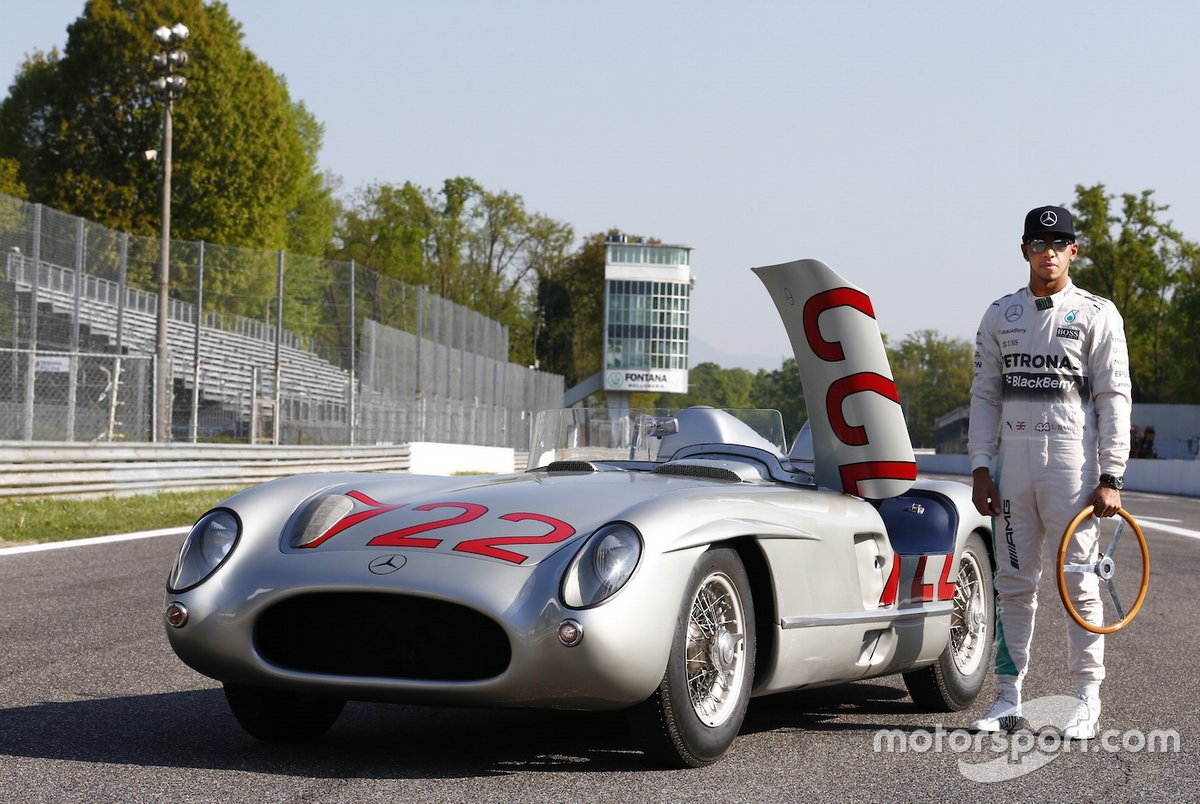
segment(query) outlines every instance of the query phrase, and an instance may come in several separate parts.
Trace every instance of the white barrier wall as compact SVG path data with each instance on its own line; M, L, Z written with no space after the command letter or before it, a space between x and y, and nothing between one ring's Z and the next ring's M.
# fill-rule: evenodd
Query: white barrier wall
M493 474L510 473L514 471L514 449L508 448L422 442L412 442L409 446L411 451L408 471L414 474L447 476L455 474Z
M1126 470L1126 489L1136 491L1153 492L1195 497L1200 497L1200 460L1167 460L1131 459ZM918 469L921 473L970 475L970 461L966 454L917 454Z
M76 442L0 442L0 497L16 497L58 495L76 497L138 494L251 485L276 478L312 472L407 471L409 450L406 444L383 446L252 446L232 444L158 444L130 443L84 444Z
M434 475L514 473L516 454L512 448L484 447L424 442L383 446L253 446L225 444L94 444L39 442L0 442L0 498L56 495L78 497L136 494L249 485L299 473L377 471Z

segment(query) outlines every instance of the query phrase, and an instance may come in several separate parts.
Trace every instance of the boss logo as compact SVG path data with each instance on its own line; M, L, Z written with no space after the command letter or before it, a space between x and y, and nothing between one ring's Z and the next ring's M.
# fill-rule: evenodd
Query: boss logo
M1069 339L1077 341L1081 339L1081 332L1077 329L1065 327L1059 327L1056 331L1056 336L1061 339Z

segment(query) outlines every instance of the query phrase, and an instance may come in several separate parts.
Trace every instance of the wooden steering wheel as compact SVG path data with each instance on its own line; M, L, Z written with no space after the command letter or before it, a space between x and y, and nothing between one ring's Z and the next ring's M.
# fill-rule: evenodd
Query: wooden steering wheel
M1086 505L1071 521L1064 532L1058 553L1057 568L1058 589L1066 611L1077 624L1088 631L1099 634L1108 634L1118 631L1130 623L1139 611L1147 593L1150 568L1148 546L1141 528L1128 512L1119 508L1117 514L1123 521L1119 523L1109 547L1100 553L1097 561L1085 564L1065 564L1068 546L1078 526L1093 513L1093 505ZM1106 585L1114 608L1121 619L1109 625L1095 625L1086 621L1075 608L1067 592L1065 576L1067 572L1095 573ZM1141 553L1142 572L1138 595L1129 611L1125 613L1112 580L1116 570L1114 554L1126 523L1130 525L1137 538Z

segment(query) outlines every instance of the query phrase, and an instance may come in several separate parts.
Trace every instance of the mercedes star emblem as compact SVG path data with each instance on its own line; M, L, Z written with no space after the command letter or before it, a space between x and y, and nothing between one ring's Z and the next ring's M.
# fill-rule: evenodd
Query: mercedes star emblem
M370 562L369 568L372 573L379 575L384 575L392 573L404 566L406 562L406 558L401 555L397 555L393 554L376 558Z
M1058 220L1057 214L1052 211L1048 210L1043 212L1040 218L1040 224L1047 226L1052 226L1057 224Z

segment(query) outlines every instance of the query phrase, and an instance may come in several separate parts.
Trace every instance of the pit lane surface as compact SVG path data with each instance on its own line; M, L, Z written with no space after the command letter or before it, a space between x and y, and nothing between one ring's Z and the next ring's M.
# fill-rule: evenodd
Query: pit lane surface
M962 727L992 703L992 682L969 712L929 716L915 711L899 677L755 699L740 737L723 762L697 771L664 771L648 767L627 737L621 715L527 711L451 710L352 703L325 739L302 747L270 746L246 737L229 714L218 686L180 663L167 646L161 619L164 579L181 539L175 536L0 556L0 801L419 801L956 800L1005 799L1070 800L1193 799L1200 783L1200 647L1197 638L1196 563L1200 553L1200 500L1126 493L1125 508L1160 525L1146 528L1153 564L1150 596L1133 626L1109 639L1102 729L1121 732L1105 746L1090 740L1091 750L1022 752L1016 764L986 745L980 754L964 750L962 732L949 733L934 751L935 726ZM1065 669L1064 619L1051 576L1046 575L1026 699L1071 693ZM1153 729L1178 732L1179 751L1130 750ZM890 749L876 737L883 729L900 730ZM966 777L996 777L1025 774L989 785ZM999 758L1004 767L980 765Z

